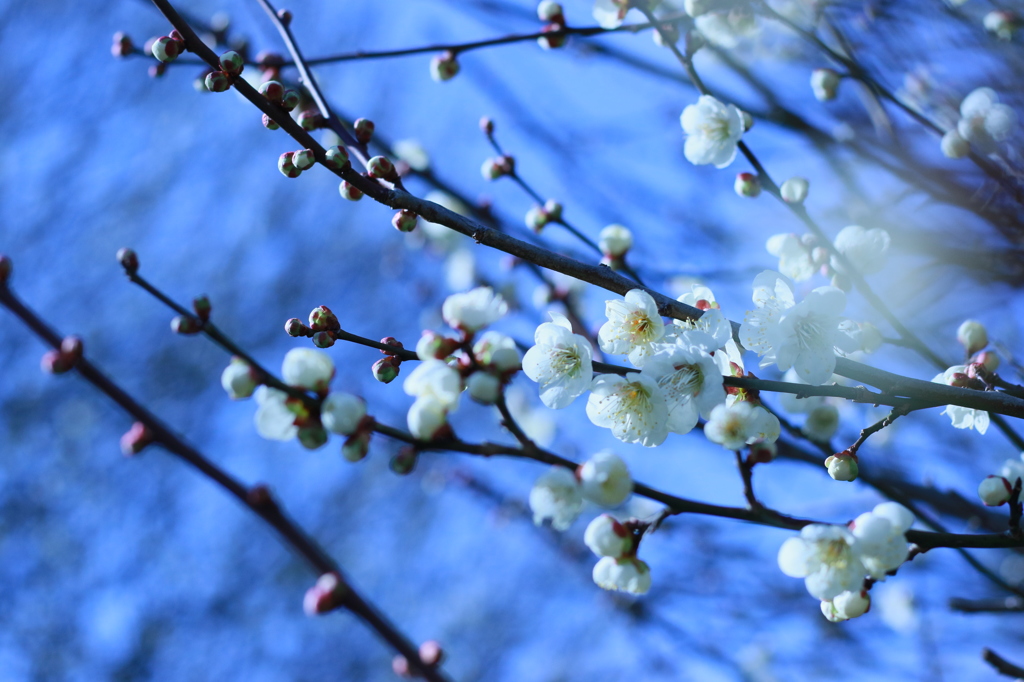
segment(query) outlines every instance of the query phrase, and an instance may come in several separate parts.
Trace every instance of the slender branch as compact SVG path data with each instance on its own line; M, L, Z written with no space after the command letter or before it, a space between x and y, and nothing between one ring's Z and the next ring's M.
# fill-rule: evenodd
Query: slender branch
M988 663L998 672L1003 675L1017 679L1024 679L1024 668L1023 668L1008 661L990 649L984 648L982 654L983 660Z
M1012 596L1001 599L991 599L977 600L958 598L951 598L948 603L949 607L953 610L965 613L1015 613L1024 612L1024 598Z
M744 460L742 453L738 450L734 452L739 472L740 472L743 484L744 496L750 509L760 509L764 507L756 498L753 488L752 477L753 463L748 460Z
M340 604L360 618L409 661L411 666L429 680L441 682L447 679L441 671L422 662L416 646L381 614L352 587L333 558L296 524L290 519L264 486L248 488L179 437L164 423L100 371L87 359L83 357L76 361L74 369L93 386L109 397L134 419L146 426L152 437L152 442L194 468L240 502L276 531L284 542L318 575L333 573L340 577L345 589ZM0 303L22 321L33 332L54 349L60 349L63 338L18 299L5 283L0 283Z

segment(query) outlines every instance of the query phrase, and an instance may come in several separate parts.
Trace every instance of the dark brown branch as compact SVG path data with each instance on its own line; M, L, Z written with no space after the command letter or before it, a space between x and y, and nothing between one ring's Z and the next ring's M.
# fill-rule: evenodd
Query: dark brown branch
M993 599L975 600L959 598L950 598L949 607L953 610L965 613L1015 613L1024 612L1024 598L1012 596L1001 599Z
M1024 668L1023 668L1008 661L990 649L984 648L982 654L983 660L988 663L998 672L1003 675L1017 679L1024 679Z

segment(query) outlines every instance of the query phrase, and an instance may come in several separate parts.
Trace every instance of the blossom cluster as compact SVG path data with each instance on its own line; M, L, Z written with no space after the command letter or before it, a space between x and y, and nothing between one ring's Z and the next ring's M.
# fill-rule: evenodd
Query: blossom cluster
M904 535L914 522L914 514L898 503L886 502L859 516L847 526L820 524L805 525L798 537L787 539L779 549L778 562L781 570L788 576L804 578L808 593L822 601L822 611L830 621L846 620L863 614L871 605L865 587L865 578L881 581L894 572L908 559L911 548Z

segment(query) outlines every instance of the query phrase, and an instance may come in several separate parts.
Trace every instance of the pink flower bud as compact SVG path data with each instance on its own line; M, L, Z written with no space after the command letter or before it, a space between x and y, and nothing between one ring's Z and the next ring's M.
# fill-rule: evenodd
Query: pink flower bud
M380 343L384 345L392 346L399 349L405 349L402 343L393 337L389 337L385 337L380 340ZM381 349L381 353L387 355L392 355L392 351Z
M325 157L325 165L334 170L343 170L350 167L350 160L348 152L345 148L335 145L326 150Z
M82 339L77 336L67 336L62 340L59 353L73 366L82 356L84 347Z
M313 587L307 590L303 602L303 609L307 615L312 616L329 612L341 606L347 592L347 587L339 574L331 572L321 575Z
M259 91L270 102L280 105L285 93L284 87L281 83L272 80L264 83L260 86Z
M126 456L130 456L138 454L148 445L153 441L153 435L147 426L140 422L135 422L129 430L122 437L120 443L122 453Z
M737 174L734 184L734 189L738 196L754 198L758 196L761 192L761 184L757 175L747 172Z
M316 161L314 154L309 148L292 152L292 164L297 170L304 171L312 167Z
M56 350L50 350L43 354L40 363L40 368L44 373L53 374L61 374L67 372L72 368L72 364L63 354Z
M329 330L330 331L336 331L341 329L340 323L337 317L329 307L321 305L313 309L309 315L309 327L315 331Z
M393 164L386 157L378 155L371 158L367 163L367 167L370 177L381 179L386 179L394 177L395 171Z
M282 24L286 27L289 26L292 20L293 16L290 10L285 9L281 9L277 10L277 15Z
M120 248L115 256L128 275L134 275L139 268L139 260L137 254L132 249L126 248Z
M291 318L285 322L285 330L288 335L293 337L308 336L312 336L312 330L311 330L297 318Z
M401 232L411 232L416 228L418 221L418 217L416 213L407 209L402 209L395 213L391 222L394 227Z
M242 72L244 65L244 59L236 52L230 51L221 55L220 60L221 67L224 72L231 75L237 75Z
M347 181L343 180L339 186L339 194L345 199L352 201L359 201L363 196L363 192L358 188Z
M288 178L297 178L302 172L294 166L291 152L286 152L279 157L278 166L279 171Z
M113 56L121 58L129 56L134 51L134 46L130 38L123 32L116 32L113 37L113 43L111 47L111 52Z
M400 366L396 361L397 359L390 356L387 358L383 358L376 361L372 366L372 372L375 379L379 382L387 384L393 381L400 374Z
M300 103L300 95L294 90L286 90L280 104L285 111L290 112L294 110Z
M170 37L164 36L155 40L150 47L153 56L158 60L165 63L173 61L178 57L183 50L184 44Z
M154 78L158 78L163 76L166 71L166 63L158 63L149 66L148 73L149 77Z
M363 144L367 144L372 138L374 132L375 126L371 120L363 118L360 118L353 122L353 129L357 140Z
M987 372L991 373L996 371L1000 364L999 358L994 351L986 351L976 355L975 362L982 366Z
M305 131L310 131L325 127L325 119L319 111L308 109L301 112L297 117L297 122Z
M567 36L563 33L564 25L553 23L545 26L540 30L544 33L553 33L556 35L547 35L539 37L537 41L540 47L545 50L556 49L564 46L567 41Z
M428 640L420 645L418 653L422 662L428 666L436 666L443 660L444 654L442 647L436 640Z
M315 346L319 348L329 348L335 344L335 337L330 331L318 331L313 334L312 341Z
M459 72L460 67L454 53L450 51L446 51L438 55L434 56L430 63L430 73L433 80L439 82L450 80Z
M205 79L205 85L208 90L212 92L224 92L231 88L231 80L227 73L220 71L215 71L208 74Z
M262 123L264 127L270 130L278 130L280 127L278 123L276 122L266 114L262 114Z
M485 135L489 136L493 134L495 125L493 120L490 118L485 116L480 119L479 124L481 130Z

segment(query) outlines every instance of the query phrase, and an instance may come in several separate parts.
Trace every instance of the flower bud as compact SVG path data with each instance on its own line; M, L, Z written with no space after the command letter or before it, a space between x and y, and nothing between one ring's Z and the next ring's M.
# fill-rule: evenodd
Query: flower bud
M486 160L481 167L481 173L484 179L492 181L506 175L510 175L514 174L515 165L513 157L507 155L499 157L493 157Z
M761 192L761 184L757 175L747 172L737 174L734 184L734 190L738 196L753 198L758 196Z
M284 86L279 82L271 80L264 83L260 86L259 91L270 102L280 105L285 94Z
M395 213L391 221L393 226L400 232L410 232L414 230L418 223L418 218L417 214L410 210L406 209L402 209Z
M297 437L301 445L307 449L314 450L319 448L326 444L328 437L326 430L320 426L305 426L298 429Z
M206 75L204 83L207 90L211 92L223 92L228 90L231 86L231 81L229 75L221 71L214 71Z
M294 166L291 152L285 152L279 157L278 168L281 173L287 177L292 178L298 177L302 172Z
M171 328L173 333L185 335L192 335L200 332L202 328L202 324L200 320L191 316L180 315L173 318L171 322Z
M281 126L266 114L262 114L262 122L263 126L269 130L278 130Z
M824 404L812 409L800 431L811 440L821 443L827 443L835 433L839 425L839 411L834 405Z
M782 199L788 203L803 203L807 196L809 187L809 183L806 179L799 177L794 177L785 181L780 188L780 192Z
M163 76L166 71L166 63L158 63L149 66L147 74L152 78L158 78Z
M577 477L580 482L582 495L585 499L605 507L614 507L623 503L633 491L633 482L625 462L618 455L605 451L597 454L578 468Z
M116 258L128 275L133 275L139 270L139 260L135 251L128 248L122 248L117 251Z
M481 371L477 371L470 375L466 382L467 390L471 398L477 402L486 405L492 405L496 403L501 394L501 384L499 379L492 374Z
M430 63L430 70L431 78L437 82L447 81L454 77L459 71L460 67L453 52L449 51L445 51L439 55L434 56Z
M386 157L377 155L371 158L367 163L367 167L370 177L381 179L388 179L394 177L395 171L393 164Z
M622 225L614 224L606 227L599 233L599 247L604 255L613 258L620 258L627 253L633 244L633 239L631 231Z
M814 95L816 99L823 102L835 99L840 81L840 76L836 71L826 68L820 68L813 71L811 77L810 82Z
M389 356L388 358L383 358L376 361L372 367L372 372L375 379L379 382L387 384L393 381L400 374L400 365L395 363L397 359Z
M1000 39L1007 41L1011 40L1019 22L1017 15L1010 11L994 10L985 15L983 21L983 25L986 30L995 35Z
M444 659L444 652L440 644L434 640L429 640L422 643L418 650L421 661L428 666L436 666Z
M356 462L365 458L368 452L371 434L369 431L361 432L357 431L355 434L347 438L343 444L341 452L344 459L350 462Z
M336 331L341 329L340 323L336 315L326 306L321 305L313 309L309 315L309 327L315 331L320 331L325 330Z
M562 204L553 199L548 199L544 205L544 210L552 221L556 221L561 220L563 208Z
M57 350L48 350L42 357L40 363L40 368L44 373L53 374L62 374L73 368L73 362L63 354Z
M306 592L303 602L303 609L307 615L312 616L329 612L341 606L348 589L338 573L325 573L319 577L315 585Z
M212 310L212 306L207 296L204 295L193 299L193 308L197 316L200 320L206 322L209 318Z
M437 359L443 360L449 356L454 351L457 346L458 342L454 339L449 338L429 330L425 330L418 341L416 347L416 353L420 360Z
M347 181L343 180L339 186L339 193L344 199L352 201L359 201L363 196L363 192L358 188Z
M959 159L968 156L970 152L970 143L962 137L956 128L952 128L941 138L941 150L944 155L951 159Z
M184 44L170 37L164 36L156 39L150 47L153 56L161 62L167 63L173 61L180 55L184 48Z
M130 38L123 32L119 32L114 33L111 49L112 55L116 57L126 57L133 53L134 46Z
M336 170L343 170L350 167L350 160L349 155L346 149L340 146L335 145L326 150L325 155L325 164L329 168Z
M419 398L415 401L407 413L407 425L411 434L419 440L430 441L441 435L447 426L447 413L444 405L435 400Z
M292 165L301 172L312 167L316 161L314 154L309 148L292 152Z
M280 106L287 112L293 111L300 103L300 97L297 91L289 89L285 91L280 102Z
M544 50L556 49L564 46L567 41L567 36L564 32L564 25L553 23L542 28L540 32L553 35L546 35L542 36L537 39L538 45Z
M975 362L983 367L988 373L992 373L996 371L1000 364L999 358L994 351L986 351L981 353L975 358Z
M551 220L550 216L544 208L539 206L533 206L528 211L525 217L525 225L534 232L539 234L542 230Z
M153 441L153 434L146 425L141 422L135 422L132 426L122 437L120 441L121 452L126 456L130 456L138 454L148 445Z
M317 110L308 109L301 112L296 119L297 123L306 131L312 131L324 127L325 121L323 115Z
M1010 498L1012 494L1012 487L1009 481L1005 477L991 475L983 479L978 488L978 494L982 501L987 506L999 506L1006 503Z
M258 384L256 377L250 365L244 360L235 356L223 371L221 377L221 385L232 400L250 398Z
M220 66L225 73L232 75L237 75L244 69L244 60L237 52L229 51L221 55L220 60Z
M960 326L957 331L957 340L964 347L967 354L972 355L981 350L988 345L988 338L986 328L979 322L975 320L965 320Z
M747 458L748 464L752 465L769 463L775 459L777 455L777 447L774 442L758 441L750 445L750 449Z
M858 617L867 612L870 608L871 603L870 596L866 591L846 591L834 598L833 603L835 609L838 614L845 619L850 619Z
M392 457L389 463L389 467L396 475L408 475L414 470L418 457L416 450L410 447L403 447L396 455Z
M618 558L633 551L633 539L631 533L618 520L607 514L602 514L591 521L586 528L584 536L584 542L597 556Z
M336 339L332 332L328 331L319 331L312 334L312 341L315 346L322 349L332 347L335 343Z
M340 435L351 435L356 432L367 412L365 401L357 396L343 392L331 392L321 405L321 420L325 429Z
M354 133L356 138L360 143L365 144L369 143L372 138L375 129L375 125L370 119L360 118L354 121L353 126Z
M742 120L744 132L748 131L752 128L754 124L754 120L752 116L747 112L743 110L740 110L741 120Z
M859 473L859 468L856 456L851 453L847 450L828 457L825 461L825 465L831 478L838 481L855 481Z
M489 117L484 116L480 118L479 125L480 129L485 135L490 136L494 133L494 121Z
M291 318L285 322L285 330L288 335L294 337L303 337L312 335L312 330L311 330L297 318Z
M537 15L540 21L556 23L564 23L564 15L562 5L552 0L542 0L537 7Z

